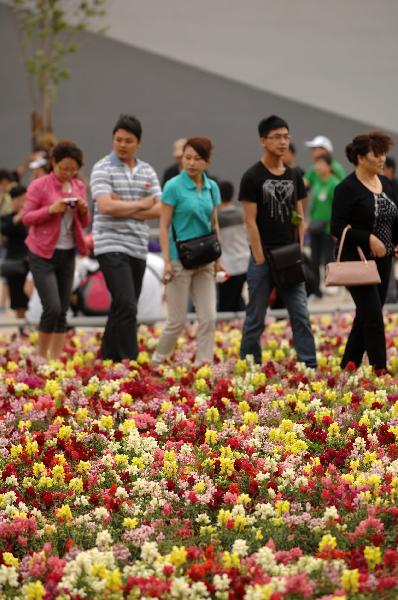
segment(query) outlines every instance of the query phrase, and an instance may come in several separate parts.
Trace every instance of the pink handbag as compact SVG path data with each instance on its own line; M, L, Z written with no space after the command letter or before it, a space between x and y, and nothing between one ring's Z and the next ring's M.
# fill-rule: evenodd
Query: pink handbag
M351 286L374 285L380 284L381 281L375 260L367 260L361 248L357 245L357 249L360 259L359 261L340 261L343 246L346 234L351 227L349 224L343 231L340 242L336 262L328 263L326 266L325 286Z

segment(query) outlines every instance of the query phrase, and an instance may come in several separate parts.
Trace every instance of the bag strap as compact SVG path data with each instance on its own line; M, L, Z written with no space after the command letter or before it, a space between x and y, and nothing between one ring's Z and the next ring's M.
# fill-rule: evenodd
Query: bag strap
M171 223L171 227L173 239L176 244L177 242L177 236L175 228L173 224L174 223ZM214 205L214 200L213 189L211 184L211 180L209 178L210 193L213 205ZM212 226L212 223L210 223L210 229L209 233L214 233L214 230Z
M351 225L347 225L344 229L340 240L336 262L340 262L343 247L346 235L349 229L351 229ZM360 246L357 246L357 251L362 262L367 263L366 257L365 256Z
M297 168L293 167L290 167L292 174L294 202L294 209L298 214L298 194L297 194L299 183L298 178L299 174ZM299 228L299 224L295 224L297 225L293 225L293 238L295 242L300 244Z

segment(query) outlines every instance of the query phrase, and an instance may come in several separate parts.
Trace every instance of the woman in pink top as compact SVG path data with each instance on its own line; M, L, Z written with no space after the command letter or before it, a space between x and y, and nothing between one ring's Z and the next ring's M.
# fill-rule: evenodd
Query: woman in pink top
M86 253L83 228L89 224L88 208L86 200L86 185L76 177L83 162L82 150L70 141L61 141L54 148L52 154L52 172L35 180L29 185L24 206L23 223L30 229L25 242L29 250L29 262L34 281L43 306L43 311L39 326L38 354L44 357L57 358L63 351L67 327L66 314L69 306L72 288L75 263L75 248L82 254Z

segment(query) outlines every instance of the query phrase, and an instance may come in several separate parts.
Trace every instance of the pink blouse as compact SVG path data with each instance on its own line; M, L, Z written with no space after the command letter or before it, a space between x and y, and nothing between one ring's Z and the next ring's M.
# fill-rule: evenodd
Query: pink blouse
M28 188L24 205L23 222L29 229L28 235L25 242L31 252L47 259L52 258L60 233L63 213L49 214L48 210L49 206L62 197L78 197L86 200L86 186L81 180L75 179L71 180L72 191L67 194L63 191L61 182L53 172L31 182ZM89 224L89 217L88 212L82 216L76 207L73 211L74 225L74 237L77 248L80 254L86 255L86 248L83 229Z

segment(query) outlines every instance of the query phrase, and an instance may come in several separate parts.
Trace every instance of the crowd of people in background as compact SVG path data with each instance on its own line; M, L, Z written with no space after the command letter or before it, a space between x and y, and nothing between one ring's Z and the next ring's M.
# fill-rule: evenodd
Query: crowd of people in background
M140 319L162 318L167 307L167 320L152 361L163 364L174 349L190 309L195 309L198 323L196 364L213 361L216 312L245 312L241 350L242 358L250 354L261 363L260 339L265 326L265 315L275 286L267 254L270 249L290 243L294 237L293 213L299 216L298 239L310 257L313 280L311 290L302 283L278 292L279 300L288 310L297 357L309 367L316 368L315 346L308 313L308 291L319 299L339 290L323 286L324 267L334 259L336 242L341 235L341 216L351 200L360 206L362 185L374 199L376 209L359 223L359 235L353 223L346 247L360 242L377 259L382 275L381 289L368 290L349 289L358 310L342 363L360 364L365 351L375 368L386 369L381 309L385 301L397 301L397 286L392 265L395 253L395 211L390 212L387 226L379 221L391 207L384 196L394 203L398 200L395 160L387 154L393 140L371 137L346 153L356 169L349 180L342 165L334 157L332 140L321 134L304 143L311 152L312 164L305 172L296 162L296 149L285 120L274 115L261 121L258 130L262 151L260 160L243 174L237 196L232 183L209 174L213 143L207 137L180 137L173 145L174 163L164 171L161 181L151 165L137 157L143 132L138 118L121 114L112 131L112 151L93 166L89 187L80 175L84 152L71 141L60 141L51 148L39 147L15 170L0 169L0 217L3 284L1 288L0 311L9 306L18 317L38 322L39 339L38 352L43 358L57 358L63 350L69 314L107 315L100 353L105 360L135 359L138 355L137 326ZM176 241L200 237L214 231L222 247L222 257L193 269L182 267ZM151 230L148 221L159 219L159 239L150 245ZM371 219L380 226L366 234ZM384 250L371 237L381 238ZM381 159L369 162L369 153Z

